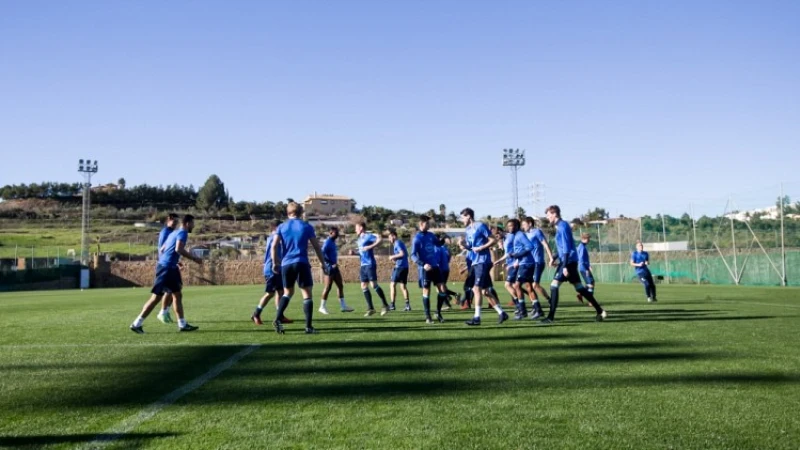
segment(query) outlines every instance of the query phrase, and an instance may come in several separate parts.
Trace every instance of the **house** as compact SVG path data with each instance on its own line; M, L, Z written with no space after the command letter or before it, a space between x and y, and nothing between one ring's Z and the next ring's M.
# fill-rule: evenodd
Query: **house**
M343 216L353 211L353 200L349 197L330 194L319 194L315 192L305 199L303 203L305 212L307 216Z

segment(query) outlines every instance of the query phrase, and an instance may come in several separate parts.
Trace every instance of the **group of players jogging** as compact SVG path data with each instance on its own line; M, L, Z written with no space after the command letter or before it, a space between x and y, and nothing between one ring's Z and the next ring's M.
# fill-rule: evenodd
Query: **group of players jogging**
M581 243L576 247L570 225L561 218L560 207L553 205L545 209L547 220L555 229L556 253L552 252L544 233L536 227L533 218L509 219L505 227L490 227L476 220L472 208L461 210L460 219L465 227L465 235L458 238L457 245L465 254L466 266L461 272L467 272L463 295L457 298L462 310L474 308L474 316L464 324L471 326L480 326L484 296L498 315L498 325L511 318L503 309L491 278L491 267L505 265L505 287L512 299L516 320L529 318L542 325L553 324L559 302L560 286L565 282L572 284L579 301L585 301L596 310L595 321L603 321L608 315L594 296L594 281L586 245L590 241L587 234L581 235ZM284 315L297 286L302 294L306 334L318 333L313 326L312 273L308 253L309 244L324 267L324 287L318 312L328 315L327 298L335 284L341 313L354 312L345 301L337 248L338 228L332 226L324 243L320 246L313 227L302 219L303 207L292 201L287 207L287 222L271 222L264 263L265 291L250 319L256 324L263 325L261 314L270 299L275 298L276 314L271 326L280 334L284 334L284 325L294 322ZM389 231L394 265L391 277L389 302L379 284L374 250L382 241L381 236L368 233L364 221L355 225L360 262L360 282L367 306L365 317L377 314L371 291L376 293L381 302L380 315L394 311L398 286L402 292L405 302L404 311L412 311L407 287L410 259L418 266L423 309L426 324L444 323L442 311L450 308L450 297L457 294L447 288L450 269L449 238L430 232L430 218L422 214L418 222L418 230L413 239L410 253L395 231ZM178 227L178 216L170 213L159 237L156 275L150 298L130 327L133 332L143 334L143 321L161 303L158 320L171 324L170 305L175 311L180 332L194 331L199 328L185 321L182 300L182 284L179 261L181 256L202 265L203 260L187 251L188 235L194 227L194 217L185 215ZM656 287L649 267L649 255L638 241L630 262L644 286L648 302L656 302ZM540 284L546 265L557 267L548 293ZM494 262L491 256L492 247L501 247L505 254ZM545 316L539 297L547 301L549 308ZM435 311L430 307L432 290L436 293ZM531 313L527 311L526 296L531 300Z

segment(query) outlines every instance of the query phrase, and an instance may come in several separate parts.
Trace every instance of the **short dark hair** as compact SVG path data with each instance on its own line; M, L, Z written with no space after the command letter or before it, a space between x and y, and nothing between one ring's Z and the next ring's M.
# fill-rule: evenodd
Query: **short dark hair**
M515 218L507 220L507 223L513 223L516 231L519 231L521 227L520 220Z
M430 221L430 217L424 214L419 216L419 221L422 222L426 222Z
M362 229L366 229L366 224L363 220L358 222L354 225L360 226Z
M194 216L190 214L186 214L183 218L182 220L182 224L185 224L190 222L194 222Z
M468 207L466 208L464 208L460 213L460 215L464 216L468 216L473 219L474 219L474 210Z
M397 237L398 235L396 230L392 229L390 230L389 231L389 235L392 236Z
M535 223L533 217L528 216L523 219L523 221L532 225Z
M178 220L179 218L178 214L174 213L169 213L167 217L167 220Z
M282 221L277 219L273 220L270 222L271 226L275 228L279 227L282 223Z
M556 216L561 217L561 211L559 206L557 205L550 205L545 211L545 213L551 212L555 214Z
M329 232L338 231L339 231L339 228L336 226L332 226L329 228Z

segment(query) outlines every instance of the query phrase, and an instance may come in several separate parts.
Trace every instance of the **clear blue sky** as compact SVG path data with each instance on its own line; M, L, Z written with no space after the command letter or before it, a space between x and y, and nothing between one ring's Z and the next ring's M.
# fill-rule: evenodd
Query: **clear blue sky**
M796 1L347 1L13 1L0 1L0 184L79 180L75 162L82 156L100 160L99 183L125 178L129 184L202 184L210 173L218 173L236 200L279 200L316 191L350 195L360 203L425 210L443 203L455 211L470 204L480 215L510 212L510 175L500 164L503 147L526 148L529 162L519 173L521 204L530 210L529 183L545 182L547 203L559 203L569 218L597 205L627 215L682 213L694 200L702 212L721 213L728 194L762 192L750 207L773 204L779 181L800 182L800 2Z

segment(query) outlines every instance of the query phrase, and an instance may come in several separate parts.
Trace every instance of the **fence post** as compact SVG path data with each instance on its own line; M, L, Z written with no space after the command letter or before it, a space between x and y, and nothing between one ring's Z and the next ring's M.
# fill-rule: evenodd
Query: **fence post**
M698 286L701 282L698 251L697 247L697 243L696 224L694 216L693 204L691 203L690 208L692 216L692 225L693 233L694 249L696 264L696 277Z
M781 183L780 188L780 214L781 236L781 250L782 270L783 274L782 285L787 287L786 266L785 241L784 220L784 198L783 183Z

